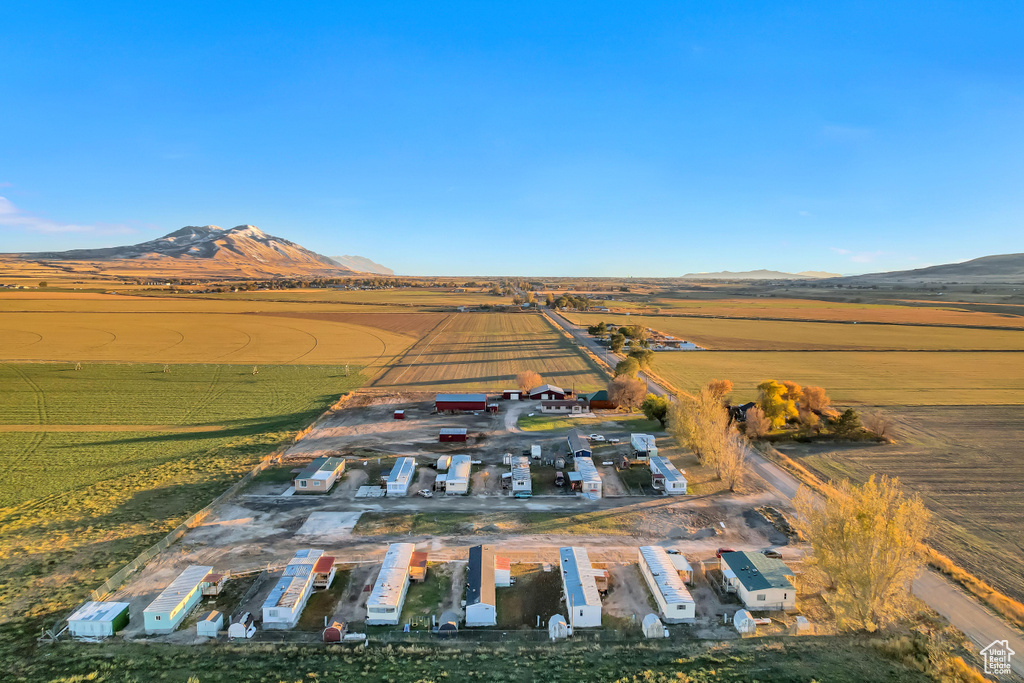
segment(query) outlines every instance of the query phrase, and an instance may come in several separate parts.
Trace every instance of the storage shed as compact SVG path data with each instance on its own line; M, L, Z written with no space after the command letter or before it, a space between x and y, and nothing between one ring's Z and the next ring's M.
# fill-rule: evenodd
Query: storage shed
M428 553L424 551L417 551L412 553L410 560L409 570L410 580L416 582L422 582L426 579L428 560Z
M745 609L741 609L735 613L733 620L733 624L738 633L746 635L751 635L756 633L756 623L750 612Z
M252 638L256 631L254 619L251 613L246 612L228 626L228 635L229 639L247 639Z
M443 455L438 458L436 465L436 470L439 472L445 471L449 469L451 462L451 455Z
M452 637L457 634L458 630L459 615L452 611L445 611L439 619L437 632L439 637L444 638Z
M347 630L347 626L345 622L334 621L331 625L327 626L322 633L322 641L328 643L341 642L345 633Z
M466 599L466 627L496 626L495 573L495 555L493 546L485 545L470 547L467 578Z
M409 487L413 480L415 473L415 459L411 457L402 457L395 463L390 472L386 482L387 496L403 496L407 495Z
M393 412L393 419L397 420L401 420L405 419L405 409L398 409Z
M666 623L692 622L695 618L695 602L679 575L665 549L659 546L644 546L639 548L639 566L644 577L660 610L662 621Z
M486 409L487 398L485 394L437 394L435 400L435 408L437 412L455 412L482 411Z
M211 566L192 565L186 569L167 586L143 612L145 630L147 634L166 634L174 631L202 598L202 590L205 579L213 571Z
M586 547L561 547L560 552L560 568L567 611L570 625L574 628L601 627L602 618L602 604L594 576L594 570L590 562Z
M566 392L562 389L553 385L545 384L534 388L529 391L529 398L533 400L561 400L565 398Z
M338 457L321 457L315 459L294 478L295 494L324 494L329 493L334 484L344 471L345 467L345 459Z
M592 448L590 444L589 439L576 429L569 431L567 438L568 447L570 454L574 457L592 457Z
M297 551L284 570L282 575L264 602L262 608L262 623L264 629L289 629L295 626L313 590L314 575L313 568L324 555L324 551L317 549L302 549ZM329 571L333 573L333 568Z
M666 638L666 631L663 624L656 614L650 613L643 618L642 623L642 631L645 637L650 639L657 638Z
M215 610L210 610L201 616L199 620L196 624L196 635L202 637L207 637L216 638L223 627L224 617L222 612Z
M413 543L394 543L389 547L367 603L367 613L366 624L371 625L398 625L410 582L410 564L415 547Z
M603 486L601 477L590 457L585 457L579 456L575 458L575 470L581 475L581 489L584 494L594 498L601 498Z
M467 428L441 428L439 431L439 442L463 442L467 441Z
M795 608L796 590L791 580L795 573L779 559L770 558L759 552L723 552L720 559L724 588L729 592L735 592L748 610L758 611L769 610L789 610Z
M652 487L658 490L662 490L668 495L685 495L687 491L687 481L681 472L665 456L651 455L648 463L652 476Z
M570 629L565 619L562 615L553 615L548 622L549 637L551 641L567 638L570 634Z
M445 492L449 495L464 495L468 493L471 473L471 459L469 455L456 455L452 457L445 483Z
M517 401L520 400L523 392L520 390L504 390L502 397L505 400L513 400Z
M68 619L68 625L71 636L78 638L92 638L112 636L129 624L129 603L123 602L108 602L90 601L78 608Z

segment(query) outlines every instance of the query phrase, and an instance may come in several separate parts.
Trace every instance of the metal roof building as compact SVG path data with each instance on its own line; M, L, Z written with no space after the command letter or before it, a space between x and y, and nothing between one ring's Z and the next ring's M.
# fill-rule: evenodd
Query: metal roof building
M486 394L437 394L435 400L435 409L440 412L482 411L486 409L486 405L487 399Z
M577 430L574 429L569 431L567 439L570 452L573 457L592 457L592 449L588 438Z
M757 611L787 609L795 609L796 590L791 580L795 573L779 559L770 558L759 552L736 551L721 553L721 569L726 590L737 594L748 609Z
M662 487L667 495L682 495L687 493L687 481L681 472L665 456L651 455L649 461L649 466L656 488Z
M468 492L472 464L470 455L455 455L451 459L447 475L445 492L450 495L460 495L469 493Z
M316 549L303 549L297 551L284 570L283 574L262 605L263 627L267 629L285 629L294 627L313 589L313 567L325 551Z
M89 638L113 636L119 630L125 627L129 621L129 603L123 602L100 602L92 601L86 603L77 609L68 619L69 631L73 637Z
M532 480L530 470L530 459L525 456L515 456L512 461L511 465L512 483L512 491L513 495L517 494L524 495L532 495Z
M496 626L495 573L495 555L493 546L487 545L470 547L469 556L466 595L466 626Z
M593 497L602 498L602 479L594 464L592 459L588 457L577 456L575 459L575 469L581 476L582 492Z
M695 602L665 549L659 546L644 546L639 548L639 566L658 605L664 623L677 623L695 620Z
M566 604L570 625L574 627L600 627L602 605L593 570L586 548L580 547L561 547L560 552L560 567Z
M345 459L338 457L323 457L315 459L300 473L295 478L295 493L301 494L314 493L328 493L339 476L343 473L345 466Z
M187 568L166 587L143 612L146 634L164 634L173 632L202 598L202 587L205 579L212 571L212 567L193 565Z
M410 582L409 573L410 564L415 548L413 543L396 543L390 545L367 603L367 615L366 624L371 625L397 625L400 621L402 609Z
M387 491L387 495L394 496L402 496L406 495L415 473L415 459L411 457L403 457L398 460L392 468L388 477L386 485Z

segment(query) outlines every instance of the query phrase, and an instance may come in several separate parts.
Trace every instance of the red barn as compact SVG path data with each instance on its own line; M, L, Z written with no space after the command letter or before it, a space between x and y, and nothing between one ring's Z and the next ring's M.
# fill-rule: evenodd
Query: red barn
M529 395L530 399L535 400L565 400L567 392L560 388L549 384L545 384L530 390Z
M435 401L435 409L439 412L485 411L487 406L487 399L486 394L437 394Z
M520 400L522 396L523 392L519 390L509 390L507 389L503 391L502 399L507 400Z
M467 429L463 428L441 428L439 434L439 442L465 442L467 439Z

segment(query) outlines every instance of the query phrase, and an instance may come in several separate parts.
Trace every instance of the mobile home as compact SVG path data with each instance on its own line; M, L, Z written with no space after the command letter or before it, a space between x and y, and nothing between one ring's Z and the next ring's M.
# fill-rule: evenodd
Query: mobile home
M655 437L647 434L634 433L630 435L630 443L633 454L632 459L636 462L647 462L650 457L658 454Z
M403 496L407 495L409 487L415 475L415 459L411 457L404 457L399 459L392 468L386 482L387 496Z
M263 629L288 629L295 626L314 588L314 567L324 554L324 550L312 549L298 550L286 566L282 575L264 602L262 607Z
M652 484L655 489L663 490L668 495L683 495L687 493L687 481L681 472L665 457L652 454L648 463L652 476Z
M470 547L467 579L465 619L467 627L496 626L495 575L495 554L493 546L485 545Z
M463 495L468 493L471 473L471 459L469 455L454 455L451 460L445 483L445 492L449 495Z
M602 479L593 462L590 457L577 457L575 460L575 470L581 475L581 489L584 494L594 498L598 498L602 497Z
M160 594L143 612L145 630L147 634L165 634L173 632L183 620L201 600L203 587L206 577L212 572L212 567L193 565L186 569L165 588Z
M324 494L329 493L334 484L344 471L345 467L345 459L338 457L323 457L314 459L300 474L296 475L294 482L296 494Z
M580 547L561 547L560 552L560 566L563 588L570 625L574 628L600 627L602 619L602 605L593 570L586 548Z
M398 625L402 610L410 582L410 564L415 547L413 543L394 543L389 547L367 603L366 625Z
M666 551L661 546L644 546L639 548L639 567L658 606L663 623L673 623L692 622L695 618L695 602Z
M512 477L511 492L513 496L522 497L528 497L532 496L532 482L530 470L530 459L525 456L515 456L511 464L511 473Z
M81 606L68 619L68 625L71 636L78 638L91 638L112 636L129 624L129 603L123 602L104 602L90 601Z
M589 439L577 430L573 429L568 434L567 440L569 452L572 457L592 457L592 448L590 444Z

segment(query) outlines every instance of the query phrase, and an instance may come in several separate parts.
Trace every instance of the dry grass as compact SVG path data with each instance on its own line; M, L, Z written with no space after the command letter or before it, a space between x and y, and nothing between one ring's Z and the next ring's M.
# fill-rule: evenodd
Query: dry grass
M951 578L971 593L983 601L1018 627L1024 627L1024 604L1003 594L988 584L959 566L946 556L927 546L924 549L928 564Z

